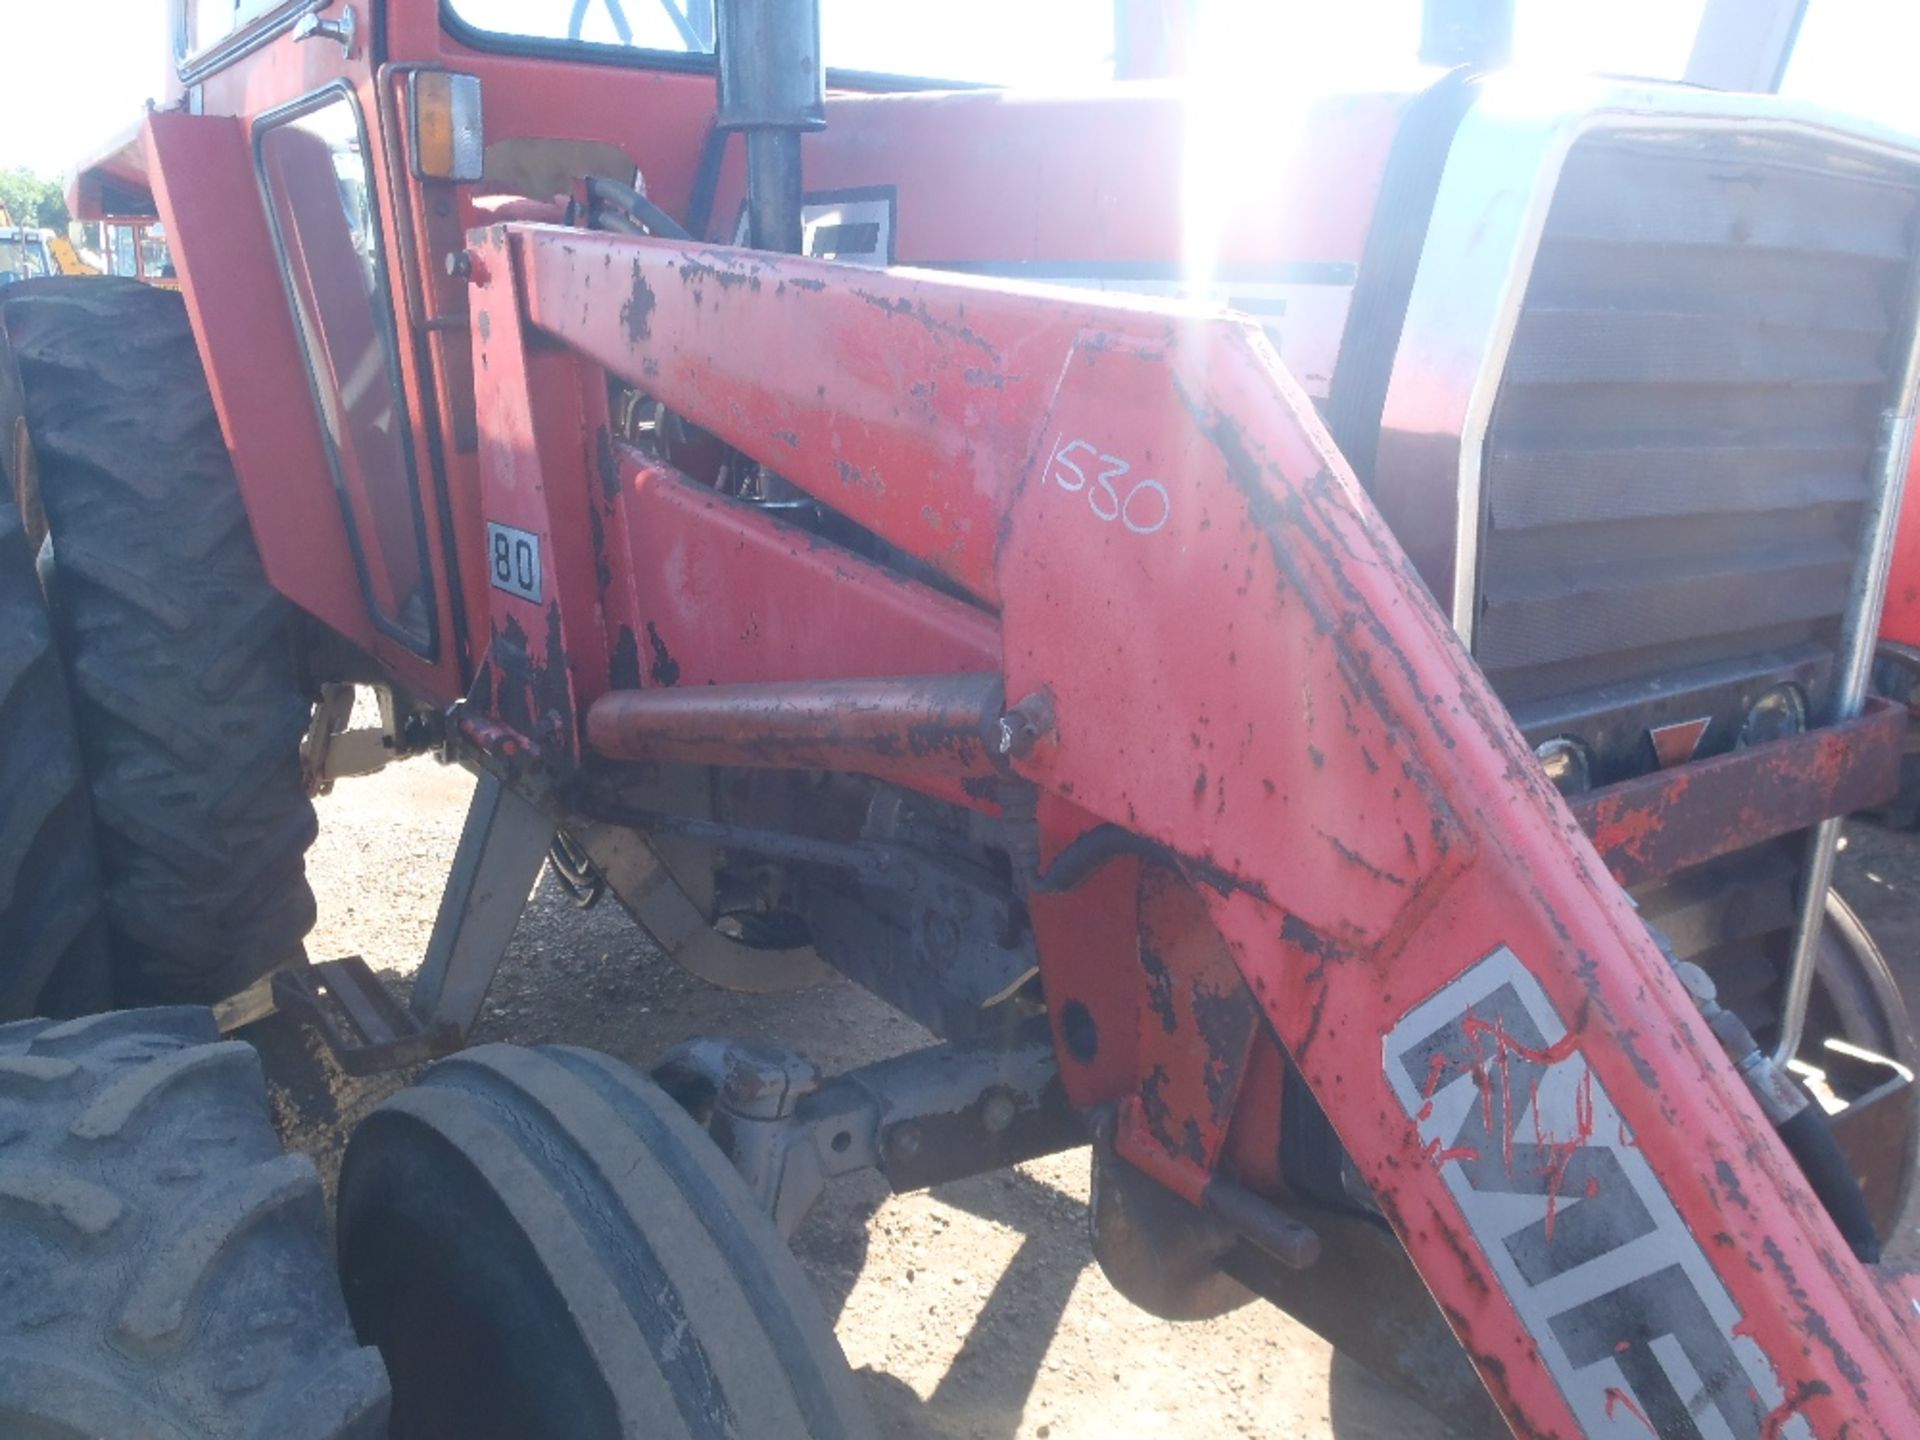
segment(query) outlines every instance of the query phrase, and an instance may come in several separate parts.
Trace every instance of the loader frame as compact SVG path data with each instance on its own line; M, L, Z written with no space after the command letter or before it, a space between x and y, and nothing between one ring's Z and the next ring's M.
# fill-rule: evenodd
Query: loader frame
M1851 1260L1640 922L1257 331L1229 318L571 230L511 225L477 235L471 254L486 515L538 541L552 585L535 599L493 588L494 672L473 701L567 770L580 758L798 769L834 764L1000 813L1032 794L1040 864L1028 881L1042 974L1068 1095L1079 1105L1117 1104L1119 1157L1200 1206L1262 1099L1246 1087L1267 1025L1306 1081L1505 1414L1519 1433L1605 1432L1633 1412L1664 1433L1689 1433L1702 1400L1733 1433L1824 1434L1849 1421L1894 1433L1918 1400L1902 1354L1914 1294ZM716 497L613 440L593 403L598 368L632 383L939 574L941 586L904 581L763 513ZM617 655L671 596L646 592L714 552L755 557L739 574L758 613L794 620L776 640L744 635L724 594L677 616L676 686L622 686ZM872 591L875 634L850 645L828 617L848 590ZM806 702L858 685L857 735L839 707ZM981 676L970 707L927 675Z
M1280 1139L1290 1085L1333 1122L1369 1211L1390 1227L1518 1434L1905 1434L1920 1411L1920 1283L1857 1262L1620 887L1830 818L1891 789L1903 717L1881 704L1795 739L1674 768L1566 805L1260 330L1202 309L516 221L461 235L455 187L413 176L403 97L448 49L434 6L393 6L382 34L331 52L279 43L315 5L286 5L181 71L194 103L159 113L87 183L149 189L168 234L267 572L276 586L441 721L444 750L486 771L489 814L450 892L427 987L470 1021L511 925L493 887L535 862L552 826L648 842L657 830L729 838L717 819L634 801L666 778L849 775L977 817L1000 838L1031 933L1061 1087L1116 1161L1299 1266L1318 1246L1288 1205ZM250 123L342 95L361 115L415 474L422 564L437 628L422 646L375 625L308 386ZM612 392L639 392L857 531L859 545L715 490L623 434ZM539 58L455 55L499 84L508 131L548 104L554 129L602 137L633 73L538 91ZM652 179L667 208L686 213L706 98L698 75L645 77L678 161ZM875 848L736 831L733 842L933 885ZM1862 557L1852 628L1872 632L1884 545ZM1885 443L1906 455L1914 397L1912 360ZM1892 521L1891 462L1876 503Z

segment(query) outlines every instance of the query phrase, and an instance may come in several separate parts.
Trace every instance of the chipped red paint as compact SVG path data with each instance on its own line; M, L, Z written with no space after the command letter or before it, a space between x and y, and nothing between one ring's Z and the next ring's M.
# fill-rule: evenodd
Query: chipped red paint
M1608 1417L1612 1418L1617 1410L1622 1411L1631 1416L1645 1429L1646 1433L1659 1440L1658 1431L1629 1394L1616 1387L1610 1387L1606 1393L1606 1406Z
M1620 884L1631 887L1806 827L1828 817L1849 814L1884 802L1896 789L1908 718L1903 707L1875 698L1858 718L1799 736L1640 777L1575 798L1571 809Z
M1139 859L1124 857L1099 870L1069 893L1030 895L1028 905L1067 1095L1081 1109L1116 1101L1137 1088L1140 1018L1146 1008L1145 973L1139 962ZM1042 792L1036 807L1043 861L1050 865L1060 852L1099 823L1064 797ZM1085 1024L1067 1025L1069 1013Z
M1194 1204L1201 1204L1226 1140L1257 1029L1257 1007L1199 892L1185 879L1162 865L1145 866L1140 878L1138 959L1144 979L1146 1003L1137 1012L1136 1089L1120 1103L1115 1152Z
M1572 1034L1546 1047L1530 1047L1509 1033L1497 1017L1490 1023L1469 1012L1463 1028L1474 1048L1476 1084L1479 1089L1484 1122L1489 1130L1493 1129L1497 1090L1499 1113L1506 1118L1525 1112L1535 1115L1534 1143L1547 1151L1545 1232L1551 1241L1567 1166L1592 1137L1594 1108L1591 1093L1591 1074L1584 1076L1576 1103L1577 1127L1571 1136L1550 1138L1541 1134L1537 1095L1529 1094L1518 1111L1513 1104L1512 1061L1516 1057L1542 1067L1557 1064L1576 1051ZM1501 1127L1502 1162L1509 1176L1514 1174L1515 1129L1511 1124ZM1435 1164L1450 1158L1479 1158L1468 1153L1435 1151ZM1436 1076L1430 1074L1423 1098L1430 1107ZM1497 1087L1488 1067L1497 1073ZM1490 1059L1483 1049L1491 1046Z
M1712 1040L1658 950L1258 333L1241 322L1148 303L1127 304L539 227L511 226L487 239L500 259L477 294L494 327L524 328L610 369L935 571L996 629L1004 692L1051 696L1054 734L1012 768L1039 788L1042 853L1052 855L1094 823L1119 826L1162 850L1325 1111L1502 1409L1520 1433L1571 1433L1574 1415L1513 1296L1501 1287L1443 1172L1461 1162L1428 1149L1382 1069L1381 1041L1404 1016L1498 950L1518 958L1685 1226L1697 1238L1753 1349L1814 1432L1910 1433L1920 1408L1910 1348L1873 1279L1845 1255L1826 1216ZM1137 1096L1148 1071L1152 987L1118 926L1105 952L1071 935L1083 896L1034 897L1035 936L1071 1095ZM728 674L728 684L882 675L845 645L782 650L783 674ZM1771 772L1765 748L1661 776L1686 788ZM750 668L756 657L689 615L676 664L723 652ZM1210 1073L1198 1036L1172 1049L1187 1087ZM521 489L582 488L592 466L545 470ZM1157 1143L1166 1179L1191 1192L1186 1158ZM592 450L563 418L567 453ZM1859 733L1815 739L1845 751ZM1202 1142L1200 1174L1221 1152Z

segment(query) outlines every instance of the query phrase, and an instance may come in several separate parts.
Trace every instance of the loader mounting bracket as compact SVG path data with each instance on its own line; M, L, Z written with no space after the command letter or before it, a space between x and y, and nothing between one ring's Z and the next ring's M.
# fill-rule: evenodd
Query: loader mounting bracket
M860 1170L877 1170L896 1192L918 1190L1073 1148L1086 1141L1084 1122L1066 1098L1050 1038L1042 1023L1019 1028L1000 1044L936 1045L825 1080L811 1062L790 1052L710 1038L691 1040L673 1050L654 1071L654 1079L703 1121L783 1233L792 1235L831 1179Z
M421 1025L391 994L363 958L353 956L308 966L284 969L272 977L272 993L276 1007L316 1032L341 1068L349 1075L359 1077L395 1070L452 1053L465 1043L460 1027L444 1021Z

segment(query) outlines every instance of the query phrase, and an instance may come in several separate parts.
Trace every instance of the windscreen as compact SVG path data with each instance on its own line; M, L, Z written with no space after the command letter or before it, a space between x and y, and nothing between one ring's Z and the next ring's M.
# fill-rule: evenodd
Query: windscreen
M22 235L16 232L10 235L0 234L0 278L9 282L46 276L52 272L43 239L36 235Z
M962 84L1002 84L1044 88L1094 83L1114 77L1114 0L825 0L821 0L823 56L831 68ZM447 0L449 13L464 26L505 41L567 42L682 55L711 53L714 43L713 0Z

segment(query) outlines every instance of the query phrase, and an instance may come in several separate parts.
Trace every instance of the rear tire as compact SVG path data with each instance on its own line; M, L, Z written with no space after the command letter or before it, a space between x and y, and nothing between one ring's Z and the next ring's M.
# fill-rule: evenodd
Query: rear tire
M332 1270L320 1182L309 1161L282 1153L269 1119L259 1058L241 1042L221 1042L210 1012L186 1008L107 1014L61 1024L35 1020L0 1027L0 1434L47 1440L111 1437L115 1440L380 1440L386 1434L387 1384L376 1352L356 1346Z
M10 484L0 494L0 1022L34 1014L64 1016L100 1011L110 1003L106 913L95 856L93 825L64 680L28 542ZM0 438L8 432L6 395L0 392Z
M317 826L301 777L299 750L311 707L299 684L289 633L290 609L265 578L180 295L126 281L83 277L29 282L0 291L0 310L19 368L54 561L49 592L74 695L81 754L90 780L121 1001L218 1001L281 964L299 961L316 912L303 863Z
M491 1045L444 1062L372 1114L350 1139L339 1186L339 1247L349 1306L362 1340L379 1345L394 1379L393 1439L715 1440L763 1436L791 1440L861 1440L874 1432L830 1327L790 1254L721 1153L665 1093L629 1068L588 1050Z

